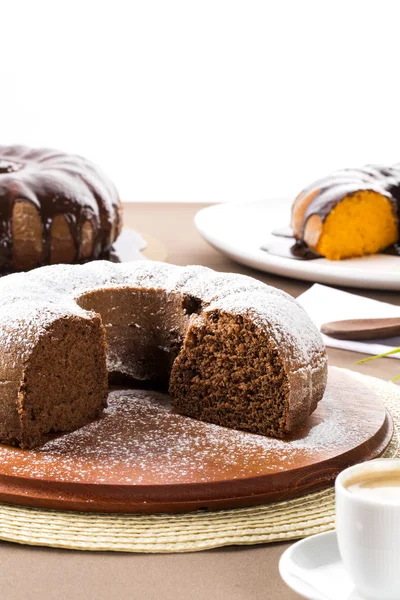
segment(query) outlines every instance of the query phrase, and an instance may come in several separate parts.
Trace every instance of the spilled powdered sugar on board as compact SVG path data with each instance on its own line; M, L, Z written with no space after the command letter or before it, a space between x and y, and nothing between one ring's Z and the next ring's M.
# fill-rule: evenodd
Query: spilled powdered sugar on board
M171 410L169 397L164 394L143 390L117 389L110 392L109 405L102 418L72 433L62 435L49 441L39 449L27 451L0 445L1 473L20 477L103 484L139 485L172 484L194 482L216 482L216 472L220 481L249 477L288 470L335 456L344 448L354 448L363 443L376 429L376 423L369 425L368 418L360 419L357 403L361 402L375 414L381 404L374 390L363 382L368 378L338 369L331 369L330 380L326 393L317 410L291 439L280 440L233 430L205 423L176 414ZM346 402L337 402L339 388ZM382 421L385 413L382 406Z

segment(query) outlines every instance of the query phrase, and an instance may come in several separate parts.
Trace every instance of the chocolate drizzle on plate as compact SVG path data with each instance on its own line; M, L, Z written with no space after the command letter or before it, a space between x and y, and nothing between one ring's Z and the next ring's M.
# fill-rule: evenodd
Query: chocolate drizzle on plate
M394 256L400 256L400 245L397 243L390 246L383 251L382 252L382 253Z
M288 227L273 230L272 235L278 239L276 239L260 247L262 250L276 256L298 260L314 260L321 257L310 249L305 242L299 240L295 240L292 229Z

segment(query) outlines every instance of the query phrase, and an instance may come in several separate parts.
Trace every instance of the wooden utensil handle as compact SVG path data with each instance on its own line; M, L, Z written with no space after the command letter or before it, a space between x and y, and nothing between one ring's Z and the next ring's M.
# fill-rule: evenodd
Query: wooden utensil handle
M321 332L336 339L351 340L368 340L382 338L392 337L400 335L400 317L394 318L364 319L353 319L326 323L321 326Z

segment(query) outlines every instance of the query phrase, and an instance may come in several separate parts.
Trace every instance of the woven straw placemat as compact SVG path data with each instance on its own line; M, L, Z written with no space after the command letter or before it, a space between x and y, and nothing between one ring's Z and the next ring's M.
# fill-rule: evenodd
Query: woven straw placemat
M25 508L0 504L0 539L25 544L91 551L116 551L150 553L168 553L196 551L231 545L246 545L291 540L334 529L334 491L332 487L326 490L288 501L250 508L213 512L199 512L180 515L122 515L63 512ZM394 436L384 456L394 458L400 456L399 444L400 434L400 389L396 385L368 377L369 383L379 394L394 419Z

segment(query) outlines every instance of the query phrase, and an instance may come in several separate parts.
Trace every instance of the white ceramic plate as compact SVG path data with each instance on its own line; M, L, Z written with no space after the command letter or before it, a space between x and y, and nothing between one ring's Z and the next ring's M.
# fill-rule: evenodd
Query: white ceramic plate
M212 245L240 263L268 272L288 277L329 284L386 290L400 290L400 257L381 254L368 257L338 261L330 261L323 259L304 261L272 255L260 249L261 246L276 238L272 238L271 231L288 225L290 219L291 201L276 200L256 203L213 205L203 209L196 214L195 223L202 236Z
M354 586L342 563L337 542L336 532L334 531L313 536L296 543L286 550L281 557L279 565L279 571L282 578L289 587L302 596L310 600L365 600L355 591Z

